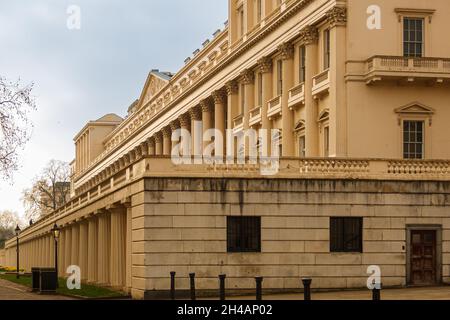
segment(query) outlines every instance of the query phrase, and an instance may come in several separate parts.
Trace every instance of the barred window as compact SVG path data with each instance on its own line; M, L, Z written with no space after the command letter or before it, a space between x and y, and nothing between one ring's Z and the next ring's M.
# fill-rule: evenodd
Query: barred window
M348 218L338 217L336 218L330 218L330 252L362 252L363 218Z
M261 252L261 217L227 217L227 252Z
M423 53L424 41L423 30L424 24L424 20L420 18L404 18L404 31L403 29L404 34L403 38L404 44L404 57L422 57Z
M403 126L403 142L404 146L403 147L404 159L423 159L424 153L424 121L404 121Z

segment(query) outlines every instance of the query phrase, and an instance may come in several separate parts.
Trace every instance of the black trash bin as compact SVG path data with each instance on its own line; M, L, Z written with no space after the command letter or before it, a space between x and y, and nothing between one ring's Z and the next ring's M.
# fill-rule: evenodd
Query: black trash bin
M32 277L32 291L34 292L38 292L40 289L40 276L41 268L36 268L36 267L31 269Z
M57 286L56 279L56 270L53 268L41 268L40 271L40 285L39 292L42 294L52 294L56 293Z

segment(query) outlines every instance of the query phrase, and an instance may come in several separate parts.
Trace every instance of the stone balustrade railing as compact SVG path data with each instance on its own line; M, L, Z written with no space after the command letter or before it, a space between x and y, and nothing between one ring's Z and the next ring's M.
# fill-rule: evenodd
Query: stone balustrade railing
M87 192L73 198L64 206L37 222L32 226L24 230L23 236L42 225L48 226L57 220L70 215L78 210L103 198L135 181L144 177L157 177L178 178L182 177L203 178L241 178L304 179L359 179L419 181L423 180L450 181L450 160L400 160L378 159L346 159L324 158L283 158L277 162L272 163L276 169L272 175L262 175L263 172L267 172L268 164L260 163L248 159L241 164L235 159L233 164L175 165L169 157L153 157L143 155L118 172L106 177Z

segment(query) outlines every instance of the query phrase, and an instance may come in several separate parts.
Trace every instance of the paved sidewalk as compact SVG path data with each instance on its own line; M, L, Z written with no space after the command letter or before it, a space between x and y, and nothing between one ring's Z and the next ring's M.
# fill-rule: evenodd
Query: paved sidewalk
M62 296L54 295L42 295L36 294L31 292L29 288L1 279L0 278L0 300L72 300L71 298Z
M382 300L450 300L450 286L444 286L442 287L410 288L394 289L383 289L381 295ZM350 291L328 292L322 292L312 293L312 300L372 300L372 293L368 290L362 290L360 291ZM276 295L264 295L263 300L303 300L303 294L280 294ZM227 297L228 300L255 300L255 296L246 296L244 297Z

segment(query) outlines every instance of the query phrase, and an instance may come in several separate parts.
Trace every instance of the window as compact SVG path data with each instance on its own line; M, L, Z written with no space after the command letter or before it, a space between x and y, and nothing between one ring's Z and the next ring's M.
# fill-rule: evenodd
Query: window
M328 157L329 155L329 128L328 126L324 128L324 157Z
M245 107L245 85L243 84L241 84L240 89L240 108L239 113L240 115L243 114L244 110L245 110L244 105Z
M300 136L299 139L299 157L304 158L306 157L306 147L305 136Z
M336 218L330 218L330 252L362 252L362 244L363 222L363 218L345 218L340 217Z
M261 217L227 217L227 252L261 252Z
M405 159L423 159L424 153L424 121L403 121L403 151Z
M424 19L420 18L404 18L403 23L403 33L404 33L403 37L404 57L422 57L423 53L424 45Z
M242 7L241 6L238 10L239 28L239 33L240 31L239 37L243 37L245 33L245 27L244 12L244 8Z
M306 76L306 50L305 46L300 46L299 49L299 83L301 83L305 82Z
M330 62L331 58L330 53L330 30L328 29L324 31L324 70L331 68L330 67Z
M282 60L278 60L277 63L277 95L282 95L283 93L283 62Z

